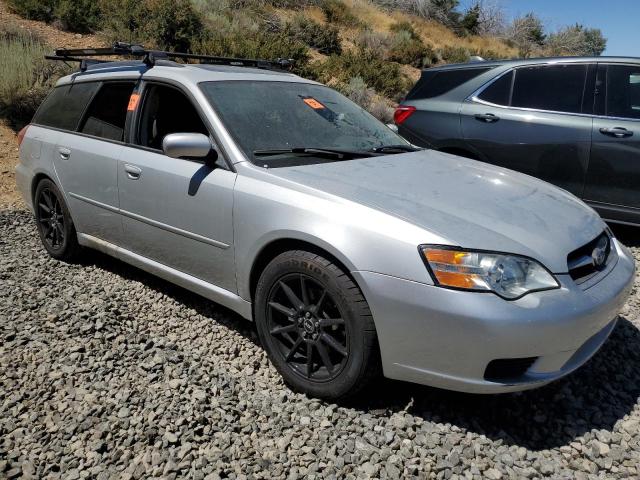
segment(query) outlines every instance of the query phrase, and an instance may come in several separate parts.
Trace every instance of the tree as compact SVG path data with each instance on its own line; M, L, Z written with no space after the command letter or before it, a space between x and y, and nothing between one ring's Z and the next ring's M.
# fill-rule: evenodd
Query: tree
M503 35L506 28L506 16L504 8L500 0L478 0L477 4L479 8L478 27L478 35Z
M549 35L547 42L547 46L551 55L600 56L606 48L607 40L599 29L591 28L585 28L583 25L577 24L575 25L566 27L555 33Z
M462 18L461 23L461 27L468 33L476 36L479 32L480 26L480 4L476 3L467 10Z
M544 26L540 18L531 12L521 17L515 18L508 30L507 34L507 38L513 42L519 50L520 55L528 58L535 49L543 46L545 42L546 36L544 32Z

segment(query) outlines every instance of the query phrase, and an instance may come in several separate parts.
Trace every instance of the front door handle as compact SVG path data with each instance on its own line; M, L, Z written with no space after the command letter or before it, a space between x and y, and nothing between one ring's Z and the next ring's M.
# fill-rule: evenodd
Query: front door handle
M604 128L600 128L600 132L605 135L612 136L618 138L624 138L633 136L633 132L622 127L618 127L610 128L602 127Z
M125 164L124 167L125 172L127 173L127 177L132 180L136 180L140 178L142 171L140 168L133 165L127 164Z
M63 160L67 160L69 159L71 154L71 150L67 148L61 147L59 147L58 150L60 157Z
M494 123L500 120L500 117L490 113L486 113L484 114L477 114L473 116L478 120L487 123Z

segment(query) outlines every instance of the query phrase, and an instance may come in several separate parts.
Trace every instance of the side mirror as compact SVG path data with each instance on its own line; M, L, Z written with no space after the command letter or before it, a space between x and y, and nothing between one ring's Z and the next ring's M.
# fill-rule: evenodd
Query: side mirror
M217 153L213 147L208 136L198 133L174 133L165 136L162 143L163 153L172 158L194 158L205 159L213 157L213 163L217 157Z

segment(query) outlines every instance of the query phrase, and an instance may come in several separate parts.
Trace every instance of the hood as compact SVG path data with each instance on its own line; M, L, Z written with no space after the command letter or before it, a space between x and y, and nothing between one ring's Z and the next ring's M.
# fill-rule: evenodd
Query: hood
M594 239L606 226L594 211L568 192L533 177L484 163L434 151L427 150L419 152L313 165L272 169L271 174L393 215L446 239L452 244L466 248L488 250L526 255L541 262L554 273L567 272L567 254Z

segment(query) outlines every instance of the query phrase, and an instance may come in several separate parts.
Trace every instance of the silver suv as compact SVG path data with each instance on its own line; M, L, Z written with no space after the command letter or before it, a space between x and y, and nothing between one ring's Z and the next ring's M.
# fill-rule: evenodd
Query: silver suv
M468 392L505 392L541 386L576 369L599 349L611 332L634 279L634 261L594 211L566 192L523 174L438 152L418 151L359 107L328 87L258 63L221 65L187 64L151 58L149 51L143 61L98 63L84 61L81 71L60 80L22 135L17 181L26 202L33 209L44 248L56 259L72 260L82 247L97 249L211 299L256 322L261 343L287 383L296 390L332 400L351 395L378 375Z

